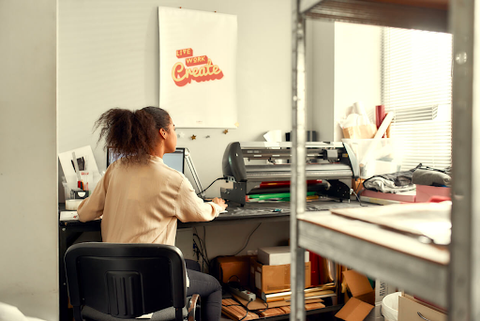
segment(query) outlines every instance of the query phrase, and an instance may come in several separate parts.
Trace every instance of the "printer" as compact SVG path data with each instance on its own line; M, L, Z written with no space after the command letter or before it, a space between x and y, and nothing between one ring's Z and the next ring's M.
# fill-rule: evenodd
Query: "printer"
M226 147L222 161L222 169L225 179L233 183L233 188L221 187L221 197L226 200L232 201L244 206L247 201L255 201L254 197L258 197L258 195L267 194L280 197L289 196L290 188L292 147L291 142L272 143L266 142L232 142ZM349 146L340 142L306 142L306 157L305 162L307 186L307 195L317 195L331 199L336 199L342 201L349 201L351 192L351 180L359 178L359 166L354 153Z

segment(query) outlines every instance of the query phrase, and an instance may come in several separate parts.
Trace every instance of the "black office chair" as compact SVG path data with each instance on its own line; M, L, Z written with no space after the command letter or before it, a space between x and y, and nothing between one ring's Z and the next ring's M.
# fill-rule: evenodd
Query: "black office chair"
M66 250L65 262L68 290L76 321L90 320L101 321L112 321L139 320L135 318L143 315L153 313L151 320L200 320L200 296L194 295L187 301L186 292L186 268L184 259L180 250L174 246L154 244L127 244L92 242L75 244Z

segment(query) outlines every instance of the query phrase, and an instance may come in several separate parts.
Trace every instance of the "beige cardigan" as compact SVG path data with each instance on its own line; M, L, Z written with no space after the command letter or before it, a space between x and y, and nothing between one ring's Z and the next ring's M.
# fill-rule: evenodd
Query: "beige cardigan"
M188 179L181 173L165 165L162 159L154 156L147 165L133 165L127 166L120 160L111 164L91 195L80 204L77 212L80 220L84 222L96 219L102 216L101 229L103 242L120 243L154 243L174 245L176 236L177 218L182 222L209 221L215 218L222 209L219 205L211 202L206 203L198 197Z

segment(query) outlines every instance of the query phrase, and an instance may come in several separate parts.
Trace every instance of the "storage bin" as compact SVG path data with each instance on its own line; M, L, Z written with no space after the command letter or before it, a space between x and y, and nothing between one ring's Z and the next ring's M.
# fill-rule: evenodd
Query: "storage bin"
M369 178L375 175L390 173L394 173L400 170L401 162L401 150L399 141L391 138L383 138L379 139L342 139L342 142L350 147L355 154L359 167L359 174L360 178L365 179Z
M398 301L401 294L401 292L396 292L385 296L385 297L382 301L382 315L384 316L385 320L386 321L397 321L398 319Z

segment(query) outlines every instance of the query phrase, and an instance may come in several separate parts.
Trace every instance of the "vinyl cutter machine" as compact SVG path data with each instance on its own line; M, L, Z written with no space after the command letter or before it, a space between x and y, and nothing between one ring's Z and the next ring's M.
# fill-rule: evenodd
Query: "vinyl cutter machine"
M291 177L291 165L290 160L292 152L291 143L287 142L278 143L256 142L246 143L232 142L227 147L224 153L222 163L223 174L226 179L233 182L233 189L221 188L221 197L228 200L244 205L250 194L289 192L289 184ZM350 200L350 186L341 181L359 177L359 167L355 155L348 145L338 142L307 142L306 147L306 168L307 190L326 197L341 200Z

